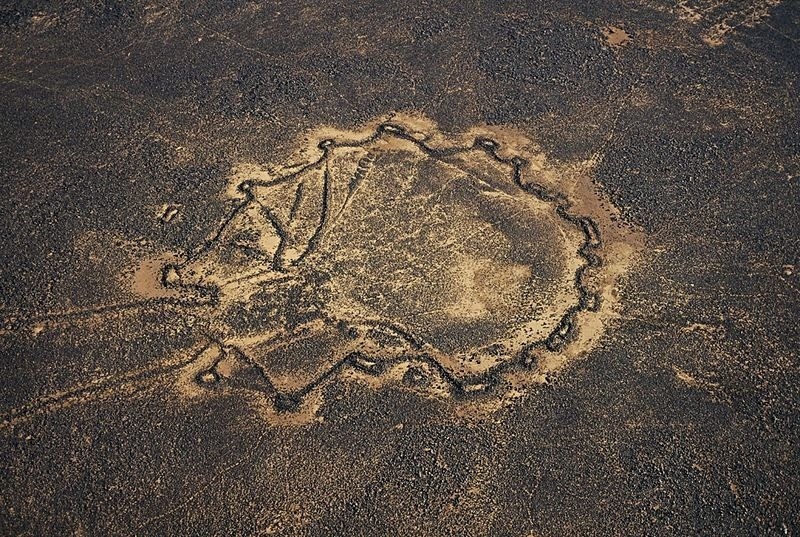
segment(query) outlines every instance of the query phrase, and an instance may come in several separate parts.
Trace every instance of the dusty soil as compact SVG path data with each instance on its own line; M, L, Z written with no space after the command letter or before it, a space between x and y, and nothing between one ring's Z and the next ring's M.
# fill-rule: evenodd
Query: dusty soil
M30 0L0 6L0 155L2 212L0 310L2 480L0 530L5 535L620 535L795 534L800 530L798 316L800 309L798 159L798 3L720 0L461 4L249 2L56 2Z

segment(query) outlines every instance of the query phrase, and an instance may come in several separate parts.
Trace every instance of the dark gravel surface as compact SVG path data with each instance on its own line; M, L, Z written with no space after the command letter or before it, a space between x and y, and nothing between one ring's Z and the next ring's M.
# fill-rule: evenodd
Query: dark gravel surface
M499 2L225 2L8 1L0 5L0 253L0 309L9 328L0 334L1 441L0 534L15 535L791 535L800 534L800 333L800 151L800 3L789 0L659 0ZM482 420L455 420L446 406L401 390L374 390L355 382L328 385L317 422L303 426L271 426L235 392L189 404L176 403L171 385L152 381L142 390L121 388L106 397L47 407L48 396L113 375L131 374L196 340L196 327L167 309L42 330L16 329L14 321L119 299L118 268L138 256L190 248L206 236L226 210L220 196L234 163L280 160L301 133L324 124L348 129L393 111L419 111L450 132L485 124L515 127L540 144L550 158L573 162L596 157L595 177L628 221L646 231L647 262L624 279L619 318L592 352L513 405ZM166 201L182 206L181 217L169 226L153 215ZM610 46L602 30L610 26L624 29L630 40ZM8 421L22 410L33 409L28 420Z

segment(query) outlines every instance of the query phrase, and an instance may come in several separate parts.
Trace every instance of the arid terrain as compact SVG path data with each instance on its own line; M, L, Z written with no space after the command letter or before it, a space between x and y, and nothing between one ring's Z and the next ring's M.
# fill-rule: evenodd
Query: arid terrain
M233 535L342 536L793 535L800 534L800 86L800 4L789 0L631 0L515 2L182 2L11 0L0 6L0 215L0 391L0 535Z

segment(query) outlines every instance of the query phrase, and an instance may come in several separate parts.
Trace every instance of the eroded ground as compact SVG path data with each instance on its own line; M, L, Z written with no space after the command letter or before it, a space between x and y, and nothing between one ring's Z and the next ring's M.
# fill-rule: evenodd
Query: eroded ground
M3 464L0 525L4 534L512 535L793 534L798 531L798 217L798 8L793 2L645 1L433 5L381 3L310 4L96 3L15 2L0 8L1 159L3 220L0 310Z

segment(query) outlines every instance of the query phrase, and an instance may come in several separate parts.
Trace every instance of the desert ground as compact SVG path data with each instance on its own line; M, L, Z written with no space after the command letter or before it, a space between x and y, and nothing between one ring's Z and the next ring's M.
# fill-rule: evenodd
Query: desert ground
M10 0L0 7L0 198L3 232L0 236L0 533L7 535L567 536L580 535L798 535L800 531L800 128L800 4L791 0L655 0L404 2L98 1Z

